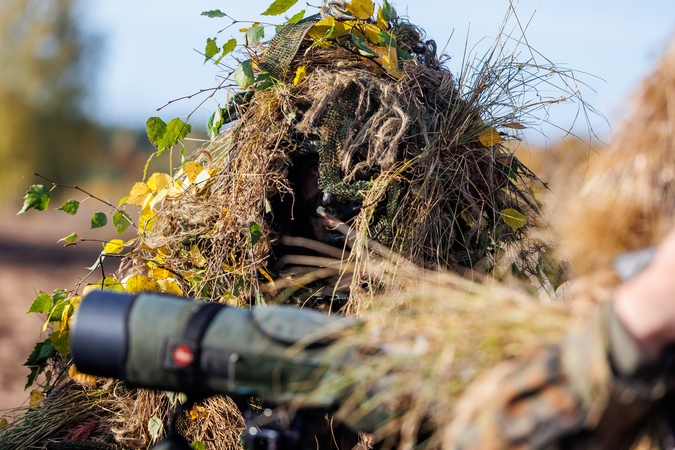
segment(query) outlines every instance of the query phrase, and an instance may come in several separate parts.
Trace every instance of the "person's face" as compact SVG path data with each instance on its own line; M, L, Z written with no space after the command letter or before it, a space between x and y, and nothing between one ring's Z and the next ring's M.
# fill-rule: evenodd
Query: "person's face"
M294 164L295 180L294 189L296 200L296 205L294 209L296 216L296 220L304 221L306 237L314 239L330 245L341 247L345 241L345 236L335 228L341 223L347 223L357 215L360 209L360 205L353 202L342 201L334 195L322 193L319 188L319 178L318 155L307 155L296 160Z

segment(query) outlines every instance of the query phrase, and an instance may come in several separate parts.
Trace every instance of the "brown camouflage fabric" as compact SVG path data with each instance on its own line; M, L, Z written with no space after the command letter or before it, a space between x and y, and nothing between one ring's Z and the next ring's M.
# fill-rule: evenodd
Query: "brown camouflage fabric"
M667 413L669 407L675 411L672 381L666 377L664 366L644 368L638 358L632 358L633 367L629 367L620 359L640 353L638 347L622 328L616 329L617 319L613 316L611 305L607 303L595 317L584 326L574 330L560 344L541 347L534 350L519 363L506 363L490 373L487 378L473 386L461 401L460 413L447 432L446 447L461 450L538 449L671 449L675 447L668 424Z

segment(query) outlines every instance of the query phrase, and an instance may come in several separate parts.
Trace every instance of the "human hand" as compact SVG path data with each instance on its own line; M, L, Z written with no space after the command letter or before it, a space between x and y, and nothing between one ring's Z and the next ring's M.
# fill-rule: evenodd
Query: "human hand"
M659 247L652 262L639 274L619 287L616 291L614 297L614 310L617 317L641 348L647 361L656 361L666 347L675 343L675 229L665 239Z

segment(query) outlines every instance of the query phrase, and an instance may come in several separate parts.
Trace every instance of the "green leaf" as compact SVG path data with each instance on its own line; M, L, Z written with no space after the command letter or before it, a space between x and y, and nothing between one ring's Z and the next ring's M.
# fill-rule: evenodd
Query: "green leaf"
M202 16L206 16L210 18L218 18L227 17L227 15L217 8L216 10L203 11L201 14Z
M301 10L301 11L292 16L288 21L289 24L293 24L298 22L303 19L306 12L306 10Z
M190 445L191 450L204 450L206 449L205 444L199 441L193 441Z
M256 82L259 83L256 87L257 90L265 90L273 86L276 80L272 74L268 72L261 72L256 79Z
M44 363L49 359L55 355L55 350L49 337L44 341L36 344L33 350L29 356L27 360L23 365L26 366L35 366L40 365Z
M285 12L297 3L297 0L275 0L268 8L268 9L260 15L272 16L279 15Z
M388 1L389 0L383 0L382 11L382 15L383 19L389 22L396 19L397 17L397 13L395 9L393 7Z
M51 296L45 293L41 293L40 295L35 298L29 309L26 313L47 313L51 310L52 306L52 301Z
M216 38L207 38L207 43L205 49L205 62L209 60L214 56L220 51L220 49L216 43Z
M97 212L95 213L94 213L91 219L91 229L101 228L107 224L107 217L105 213L101 212Z
M121 234L131 225L132 221L131 217L124 211L118 211L112 216L113 224L118 234Z
M250 236L250 242L249 247L251 247L255 245L259 240L262 236L262 230L260 226L260 225L255 222L250 222L249 228Z
M174 118L167 124L165 133L159 141L157 146L158 150L158 156L160 156L163 151L171 147L187 136L187 135L191 130L191 125L185 123L179 118Z
M73 200L71 199L64 203L61 207L57 208L57 210L59 210L71 215L76 215L80 205L80 201Z
M235 81L242 90L246 89L253 84L255 80L252 68L252 60L249 59L241 63L235 70L233 75Z
M60 239L56 242L61 242L63 241L67 243L63 246L66 246L73 245L74 244L78 237L79 236L75 233L70 234L70 235Z
M150 117L146 122L146 129L149 140L153 146L158 147L161 138L165 135L167 126L165 122L161 118L157 117Z
M149 419L148 424L148 431L152 439L155 440L159 438L163 433L163 424L161 420L156 416L154 416Z
M120 199L117 206L118 208L122 206L122 205L126 203L126 202L129 198L128 194L127 196L124 197Z
M245 34L247 43L247 45L254 45L258 43L264 36L264 26L263 25L252 27L247 30Z
M222 113L224 109L219 106L216 110L210 117L207 122L207 133L212 140L219 134L221 128L224 122Z
M27 382L25 386L25 390L32 386L35 380L39 374L44 368L44 367L33 366L32 368L31 366L30 372L27 379Z
M511 227L515 231L521 228L526 225L527 221L526 217L520 212L512 208L508 208L501 211L502 217L505 223Z
M352 35L352 40L363 56L373 57L377 57L379 55L368 47L365 40L355 35Z
M70 343L69 334L70 334L68 329L62 329L57 332L52 333L50 337L53 346L55 350L59 352L66 359L70 351Z
M53 322L60 321L65 307L69 302L65 299L61 299L56 302L49 315L48 321Z
M236 47L237 43L236 39L233 38L229 40L223 45L221 54L217 60L216 59L215 64L219 64L225 56L232 52Z
M50 199L50 192L42 185L37 184L31 186L24 197L24 203L22 208L17 215L25 212L30 209L35 209L39 211L44 211L48 207Z

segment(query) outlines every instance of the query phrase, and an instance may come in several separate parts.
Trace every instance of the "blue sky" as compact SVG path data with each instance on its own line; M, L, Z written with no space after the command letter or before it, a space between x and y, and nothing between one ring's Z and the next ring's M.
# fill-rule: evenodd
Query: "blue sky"
M216 85L219 70L211 64L203 64L203 57L194 50L203 50L207 37L212 37L230 22L226 19L210 19L200 15L202 10L220 9L239 20L258 20L257 14L265 10L272 0L192 0L87 0L79 16L85 28L99 34L104 38L100 53L102 69L91 107L92 114L103 123L142 128L147 118L156 114L155 110L170 100ZM675 32L675 2L671 0L521 0L513 3L521 24L527 26L526 37L530 46L560 67L575 69L590 88L582 88L583 97L606 116L611 126L615 126L625 109L627 97L639 81L659 59ZM453 71L458 70L467 42L468 48L478 52L496 36L509 6L509 0L483 0L442 2L427 0L391 0L399 13L408 15L411 21L419 25L452 57L449 66ZM188 114L199 102L188 100L173 104L158 113L165 119ZM194 126L201 127L217 103L208 100L190 119ZM577 108L561 107L552 120L564 127L572 123ZM603 137L609 136L609 130L600 118L592 118L593 125ZM238 25L220 34L222 41L239 35ZM289 13L305 8L304 2L299 2ZM548 136L556 137L556 130L551 130ZM517 22L511 21L508 29L515 27Z

